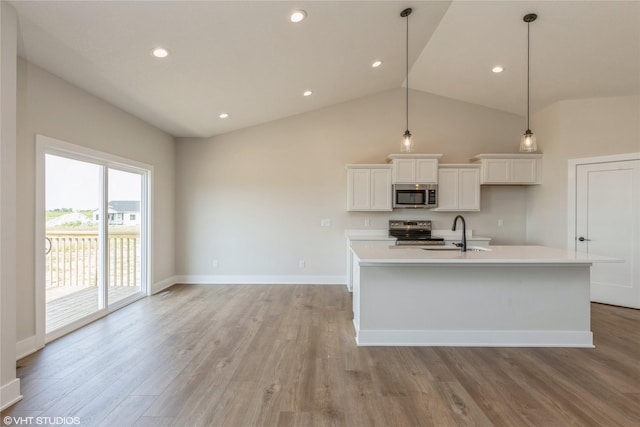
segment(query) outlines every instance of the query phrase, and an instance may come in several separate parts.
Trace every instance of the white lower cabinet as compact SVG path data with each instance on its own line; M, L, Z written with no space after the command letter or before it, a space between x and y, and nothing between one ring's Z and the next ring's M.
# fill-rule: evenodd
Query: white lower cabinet
M440 211L480 211L480 165L459 164L439 165L438 174L438 207L433 210Z
M391 193L392 189L391 178L392 171L390 165L347 165L347 211L392 211L392 197Z

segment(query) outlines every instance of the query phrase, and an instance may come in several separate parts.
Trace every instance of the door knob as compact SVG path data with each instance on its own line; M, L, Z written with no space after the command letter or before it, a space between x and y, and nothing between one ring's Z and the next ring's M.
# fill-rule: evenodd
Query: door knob
M581 237L578 238L578 240L582 242L585 241L591 241L591 239L587 239L581 236Z

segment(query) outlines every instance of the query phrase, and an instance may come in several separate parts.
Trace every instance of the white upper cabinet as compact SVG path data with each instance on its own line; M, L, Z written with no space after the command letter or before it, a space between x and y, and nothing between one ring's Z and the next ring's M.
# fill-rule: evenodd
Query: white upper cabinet
M438 207L433 210L440 211L480 211L480 165L458 164L444 164L439 166L438 191Z
M347 165L347 210L352 211L392 211L392 202L391 165L363 165Z
M371 174L371 199L370 210L392 211L392 198L391 171L387 168L373 168L370 170Z
M431 184L438 183L438 160L443 154L390 154L386 160L392 164L393 176L392 180L393 184Z
M479 154L471 160L481 164L481 184L514 185L532 185L541 183L541 154Z

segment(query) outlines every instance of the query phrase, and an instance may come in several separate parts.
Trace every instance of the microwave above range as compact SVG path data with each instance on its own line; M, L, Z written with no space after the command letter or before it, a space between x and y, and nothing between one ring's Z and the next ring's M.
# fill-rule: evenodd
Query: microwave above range
M393 208L428 208L426 209L436 208L438 199L437 194L437 184L393 184Z

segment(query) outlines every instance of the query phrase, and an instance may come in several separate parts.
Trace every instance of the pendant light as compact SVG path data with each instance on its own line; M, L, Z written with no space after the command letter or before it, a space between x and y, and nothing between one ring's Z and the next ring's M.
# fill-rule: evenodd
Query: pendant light
M536 152L537 148L536 137L530 129L529 121L530 119L530 79L529 75L530 61L530 23L537 19L537 14L530 13L524 16L523 21L527 23L527 129L521 138L519 152Z
M406 19L406 129L403 135L403 138L401 146L401 152L406 153L412 152L414 148L411 134L408 127L409 109L409 57L408 59L409 53L408 45L409 43L409 28L408 17L412 12L412 8L406 8L401 12L400 16Z

